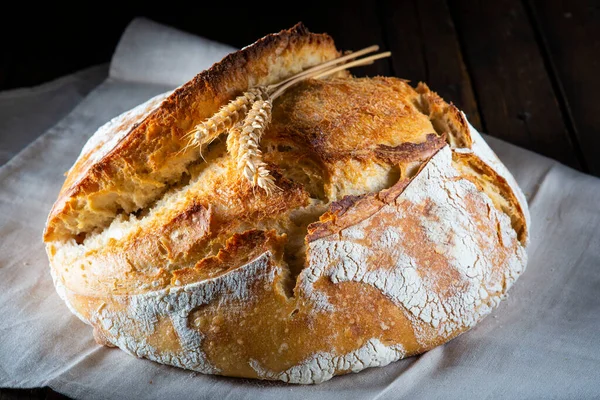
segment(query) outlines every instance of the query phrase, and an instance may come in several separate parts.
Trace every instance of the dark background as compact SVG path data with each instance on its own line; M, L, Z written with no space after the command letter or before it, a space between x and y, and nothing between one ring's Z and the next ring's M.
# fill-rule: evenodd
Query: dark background
M0 64L0 90L35 85L95 64L109 62L122 31L134 16L141 16L238 47L246 45L266 34L280 30L302 20L313 32L329 32L341 49L357 49L375 43L393 52L392 60L379 62L356 73L394 75L416 82L421 80L465 111L475 126L492 135L553 158L580 170L600 176L600 105L596 95L600 90L600 0L510 0L490 1L452 0L304 1L282 0L278 2L249 1L240 6L230 1L196 2L197 10L177 2L141 3L137 5L97 3L88 11L70 6L52 6L45 10L25 3L19 11L2 10L0 25L3 48Z
M389 1L385 0L320 2L283 0L278 2L248 1L241 6L224 0L206 4L195 2L197 9L175 2L128 4L102 3L41 7L31 4L4 3L0 8L0 38L2 45L0 64L0 90L36 85L92 65L109 62L121 34L133 17L142 16L202 36L241 48L268 33L279 31L301 21L313 32L327 32L333 36L339 48L353 50L375 44L393 52L393 57L365 68L353 70L356 75L395 75L416 82L423 81L465 112L476 127L494 136L553 158L579 170L600 176L600 103L597 98L600 88L600 1L580 0L509 0L489 1L437 0ZM47 389L28 391L0 390L0 399L60 397Z

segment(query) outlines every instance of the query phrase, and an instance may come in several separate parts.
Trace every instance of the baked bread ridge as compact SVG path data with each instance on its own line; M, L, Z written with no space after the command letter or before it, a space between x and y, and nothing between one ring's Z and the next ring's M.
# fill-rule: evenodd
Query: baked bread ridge
M276 107L286 115L274 116L272 127L264 139L265 153L285 191L270 198L260 191L243 193L226 156L214 151L207 154L207 166L191 176L189 184L158 204L131 227L129 232L112 234L95 247L85 240L80 245L52 237L46 238L53 279L59 295L79 318L93 326L96 341L158 362L204 373L277 380L293 383L318 383L337 375L382 365L428 350L468 330L495 307L525 267L528 220L527 205L514 179L460 112L422 84L415 90L393 78L346 79L304 83L283 97ZM220 176L235 182L235 193L221 192L235 202L254 201L258 204L250 213L265 207L275 220L288 218L286 208L305 207L315 200L305 184L294 182L278 154L293 146L292 160L315 157L329 181L324 187L327 211L306 228L306 264L295 279L290 279L286 225L270 223L265 215L226 233L227 240L220 250L200 256L189 265L174 253L198 255L188 248L201 241L223 221L221 206L205 193L218 190L210 184L228 185ZM398 166L400 175L392 186L371 187L358 178L359 185L342 169L358 174L365 166L378 173L385 166ZM106 136L153 108L159 97L98 132ZM74 277L96 272L106 279L123 276L124 288L83 283ZM330 123L332 107L360 113L353 127ZM160 268L156 275L134 275L143 269L144 255L156 266L176 259L175 269ZM136 243L140 259L115 258L114 254L129 253L118 246L124 241ZM394 116L381 96L392 96L390 90L400 94L395 103L403 112ZM363 90L372 91L374 108L355 107ZM376 136L376 140L357 140L390 124L398 131ZM334 100L320 111L310 107L311 102L335 99L341 92L349 101ZM99 261L76 272L78 257ZM71 260L59 257L66 247L78 249ZM118 231L124 224L114 222L104 231ZM339 141L340 131L352 136L351 142ZM338 151L345 146L357 146L357 152ZM162 240L173 235L176 239L166 244ZM142 237L150 238L145 243L135 242ZM334 182L350 184L335 188ZM362 118L374 114L373 121Z
M170 94L160 104L150 103L126 116L117 117L103 133L108 139L95 142L95 147L87 146L71 169L49 216L44 235L45 239L67 238L88 232L99 226L105 226L121 210L130 213L148 205L186 172L186 166L197 159L197 151L193 148L186 148L188 142L184 136L193 126L216 112L220 106L251 87L272 84L310 67L339 56L331 36L311 33L300 23L289 29L266 36L255 43L229 55Z

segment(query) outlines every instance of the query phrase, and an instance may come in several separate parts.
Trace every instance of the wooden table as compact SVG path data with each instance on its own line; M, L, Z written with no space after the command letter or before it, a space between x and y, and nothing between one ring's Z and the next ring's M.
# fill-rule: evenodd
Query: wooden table
M37 84L100 62L108 62L122 30L134 16L144 15L154 20L200 35L239 47L246 45L264 35L303 21L311 31L331 33L340 49L358 49L375 43L393 52L393 58L354 71L358 75L394 75L416 82L423 81L465 112L475 127L489 134L555 159L578 170L600 176L600 104L593 93L600 93L600 1L516 0L479 1L455 0L413 0L344 1L326 9L320 1L289 2L293 10L281 9L281 2L272 7L263 2L250 2L253 8L241 9L225 2L201 13L172 10L165 14L165 4L134 9L108 10L74 19L60 13L51 18L23 13L22 19L5 14L3 29L10 28L12 37L21 29L25 18L27 30L37 30L31 39L25 38L9 43L0 64L0 89ZM48 389L23 390L0 390L0 400L23 398L64 398Z

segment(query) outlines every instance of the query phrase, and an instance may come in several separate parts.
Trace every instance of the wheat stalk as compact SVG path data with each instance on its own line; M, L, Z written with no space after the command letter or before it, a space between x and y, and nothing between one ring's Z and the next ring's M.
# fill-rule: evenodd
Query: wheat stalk
M348 68L370 64L378 59L390 56L390 52L377 54L347 62L358 57L378 50L378 46L371 46L366 48L317 65L275 84L266 87L262 86L252 88L222 107L216 114L197 125L187 134L188 144L184 150L191 146L200 147L211 142L223 132L228 131L227 146L228 151L237 162L237 166L247 180L254 186L258 186L270 194L280 189L275 185L274 180L262 158L262 153L259 147L262 136L271 119L271 114L273 101L293 85L310 78L320 78Z
M346 64L329 66L328 68L317 70L310 74L300 76L296 78L287 80L283 85L274 87L274 91L270 92L270 96L273 100L281 95L290 87L300 82L310 78L315 79L321 78L346 69L354 67L372 64L374 60L391 56L391 51L378 54L353 61Z

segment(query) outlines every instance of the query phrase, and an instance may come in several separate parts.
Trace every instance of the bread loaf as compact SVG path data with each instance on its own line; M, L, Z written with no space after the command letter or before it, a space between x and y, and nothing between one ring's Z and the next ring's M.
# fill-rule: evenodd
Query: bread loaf
M355 78L346 73L323 79L310 79L293 86L273 103L271 122L261 141L262 156L279 190L268 193L245 179L226 144L225 135L200 150L188 145L187 133L237 96L254 87L279 82L296 73L340 55L329 35L311 33L299 24L234 53L173 92L156 97L107 123L92 136L70 172L49 216L44 237L56 289L73 313L93 328L94 337L101 344L118 347L135 356L203 373L317 384L338 375L388 363L429 350L470 329L496 306L525 268L529 221L527 204L513 178L457 108L447 103L422 83L415 88L395 77Z

